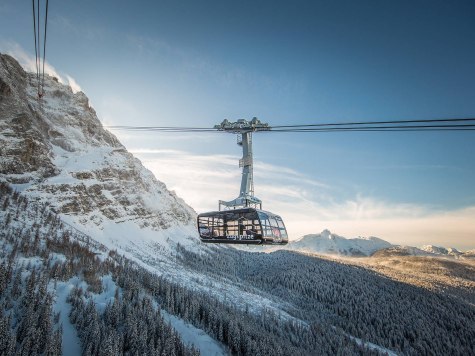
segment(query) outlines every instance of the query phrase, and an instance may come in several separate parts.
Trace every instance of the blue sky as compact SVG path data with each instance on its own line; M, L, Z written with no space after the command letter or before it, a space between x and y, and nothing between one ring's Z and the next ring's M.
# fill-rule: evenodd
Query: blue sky
M471 1L199 1L68 1L50 1L47 52L47 61L66 82L70 77L89 97L100 118L105 124L210 127L226 118L232 120L256 116L272 125L370 120L423 119L475 116L475 3ZM406 133L351 133L261 134L254 137L256 195L264 200L264 208L283 215L292 239L327 228L344 236L375 235L395 243L418 245L431 243L462 248L475 248L475 134L470 132L410 132ZM135 135L116 131L121 141L164 181L199 212L217 208L217 199L230 200L238 194L240 173L237 163L240 153L232 135ZM0 0L0 51L13 54L26 65L34 52L31 3Z

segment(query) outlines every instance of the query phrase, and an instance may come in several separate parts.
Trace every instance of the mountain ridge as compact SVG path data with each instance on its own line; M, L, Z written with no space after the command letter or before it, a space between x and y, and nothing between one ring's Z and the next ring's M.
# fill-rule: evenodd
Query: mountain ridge
M308 234L295 241L290 242L286 248L292 250L303 251L327 254L334 254L348 256L368 256L380 249L390 247L390 243L379 238L375 237L365 237L351 238L349 239L330 232L329 230L325 229L319 234Z
M307 234L296 240L290 242L284 249L321 254L335 255L353 257L387 256L394 255L407 256L405 255L420 256L445 257L458 258L470 258L475 255L475 250L461 251L451 247L444 247L432 245L424 245L420 247L392 244L380 238L372 236L366 237L359 236L354 238L347 238L331 232L327 229L318 234Z

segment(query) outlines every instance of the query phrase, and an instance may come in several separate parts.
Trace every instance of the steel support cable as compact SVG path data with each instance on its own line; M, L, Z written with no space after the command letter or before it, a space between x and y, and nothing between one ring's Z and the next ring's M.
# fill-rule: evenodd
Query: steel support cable
M38 88L38 96L41 97L41 89L40 85L41 75L41 52L40 31L40 0L37 0L37 20L36 25L37 27L36 32L38 45L37 64L38 62L37 78L38 84L37 82Z
M402 127L382 128L371 127L367 128L339 128L341 129L324 128L308 130L297 129L289 130L268 130L258 131L256 132L271 133L307 133L330 132L382 132L405 131L475 131L475 126L467 127L452 126L452 127L447 126L435 127L418 127L408 128L401 126ZM162 133L206 133L210 132L215 133L221 133L226 132L215 129L199 130L165 129L167 130L159 129L152 130L130 129L121 129L126 131L135 132Z
M384 125L372 126L375 124L370 122L365 126L344 126L332 127L330 124L325 126L311 127L281 128L270 127L270 128L263 130L258 129L254 132L315 132L346 131L382 131L403 130L407 131L444 130L465 130L469 131L475 129L475 119L465 120L465 122L473 120L474 124L450 124L452 123L436 125ZM213 128L174 127L135 126L105 126L106 128L118 130L150 132L230 132ZM434 121L438 123L443 121Z
M46 0L45 20L44 35L43 57L43 64L42 83L42 94L44 94L44 83L45 69L44 71L45 64L46 50L47 32L48 12L48 10L49 0Z
M310 133L333 132L403 132L403 131L407 132L412 131L412 132L431 131L475 131L475 128L458 128L427 128L423 129L405 128L380 129L372 128L374 129L368 128L364 129L364 128L345 129L339 130L335 130L327 129L323 128L318 130L279 130L261 131L259 132L278 133Z
M41 51L40 36L40 0L37 0L37 13L36 11L37 19L37 23L36 21L37 28L36 35L37 33L38 43L38 61L40 61L41 54L40 49Z
M309 124L291 125L282 125L272 126L272 128L298 128L311 127L334 126L350 126L357 125L380 124L398 124L421 123L448 122L460 122L475 121L475 118L450 118L448 119L437 119L415 120L405 120L383 121L369 121L357 122L335 123Z
M168 132L214 132L219 130L212 128L199 128L177 127L144 127L124 126L105 126L105 128L114 130L137 131L146 131L155 132L159 131Z
M35 0L32 0L33 22L34 31L35 53L35 61L36 71L37 87L38 97L41 98L44 93L45 67L46 51L47 31L49 0L46 0L45 15L44 35L43 40L43 63L41 63L41 41L40 34L41 36L40 27L40 0L36 0L36 8L35 5Z
M275 129L273 128L269 131L276 132L287 132L296 131L301 132L310 131L308 132L324 130L333 131L338 131L342 130L349 131L360 129L380 129L384 130L395 129L408 129L421 130L435 128L475 128L475 123L473 124L461 124L439 125L405 125L383 126L369 126L347 127L335 127L307 128L285 129Z
M134 129L132 130L128 130L126 131L141 132L191 132L197 133L210 132L221 132L217 130L216 129L198 130L190 130L174 129L170 129L162 130L164 129L145 130L138 130Z
M475 118L452 118L450 119L440 119L418 120L405 120L383 121L371 121L359 122L339 123L312 124L300 125L280 125L269 127L264 129L256 128L255 132L273 131L274 132L280 131L301 130L315 130L327 128L330 129L355 129L353 126L362 127L362 125L385 125L383 126L367 126L371 128L393 128L396 126L386 126L390 124L402 124L397 126L397 128L402 127L412 128L447 127L455 127L454 125L448 125L453 122L473 122L475 125ZM137 126L117 125L115 126L105 126L106 128L122 130L139 130L143 131L152 130L154 131L167 130L212 131L229 132L233 130L222 130L206 127L182 127L160 126ZM441 125L406 125L410 123L441 123ZM456 127L469 127L471 125L457 124Z
M112 128L113 131L114 130L119 130L133 132L193 132L197 133L214 132L222 132L215 129L197 130L193 130L173 129L151 129L147 130L139 129L122 129ZM111 128L106 127L107 129L111 129Z
M39 43L36 42L39 41L39 38L37 38L36 19L36 13L35 4L35 0L32 0L33 20L34 33L35 53L35 57L36 73L37 81L39 81L39 70L38 55L38 51Z
M106 126L104 127L113 129L134 130L164 130L171 129L190 130L217 130L213 128L201 127L182 127L152 126L131 126L119 125L115 125L113 126Z

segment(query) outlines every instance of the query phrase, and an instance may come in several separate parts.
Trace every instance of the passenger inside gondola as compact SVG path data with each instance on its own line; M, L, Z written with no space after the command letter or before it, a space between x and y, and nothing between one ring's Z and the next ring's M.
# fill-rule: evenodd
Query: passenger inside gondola
M246 231L246 235L251 236L257 236L257 232L258 233L256 228L253 223L252 227L251 225Z
M238 223L238 234L240 235L244 235L245 227L244 222L244 218L241 218Z

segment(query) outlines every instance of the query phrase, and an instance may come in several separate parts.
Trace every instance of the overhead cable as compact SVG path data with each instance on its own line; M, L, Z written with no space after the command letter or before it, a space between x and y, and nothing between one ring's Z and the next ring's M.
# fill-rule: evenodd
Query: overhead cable
M43 63L41 63L41 49L40 26L40 0L36 0L36 8L35 5L35 0L32 0L33 22L34 33L35 53L35 58L36 74L37 84L38 98L42 97L44 93L44 83L45 69L46 51L47 33L48 13L49 2L50 1L46 0L45 15L45 19L43 39Z
M367 121L357 122L312 124L294 125L279 125L266 128L265 130L255 129L254 132L344 132L359 131L368 132L375 131L379 132L386 131L471 131L475 130L475 118L451 118L449 119L408 120L378 121ZM107 126L105 127L114 130L120 130L150 132L226 132L215 128L197 127L146 126L124 126Z

